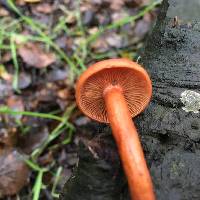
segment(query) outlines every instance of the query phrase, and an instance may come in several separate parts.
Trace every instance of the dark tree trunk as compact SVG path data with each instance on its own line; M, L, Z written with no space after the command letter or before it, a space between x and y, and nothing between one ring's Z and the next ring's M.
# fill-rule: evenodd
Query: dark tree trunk
M61 199L66 200L119 200L123 198L123 193L127 188L126 183L120 163L116 147L113 141L111 134L105 134L101 131L110 132L107 128L101 128L94 133L96 136L89 140L84 138L80 138L81 142L82 141L79 147L79 161L78 165L75 169L73 174L68 182L65 184L64 189L61 195ZM85 130L88 131L88 127L82 127L81 133ZM99 126L96 123L94 130ZM93 127L90 123L90 128Z
M155 189L158 200L200 200L200 115L198 111L200 107L200 9L200 0L164 0L157 22L147 42L144 53L141 58L141 62L148 71L151 76L153 87L153 97L149 106L141 116L137 117L136 122L138 128L141 135L141 139L154 184ZM123 175L120 173L121 167L115 154L116 149L109 144L111 139L101 136L101 142L97 139L98 148L88 148L80 152L80 161L74 173L74 175L66 185L63 194L63 199L69 200L73 199L80 200L128 200L127 187L123 180ZM104 133L110 132L105 129Z

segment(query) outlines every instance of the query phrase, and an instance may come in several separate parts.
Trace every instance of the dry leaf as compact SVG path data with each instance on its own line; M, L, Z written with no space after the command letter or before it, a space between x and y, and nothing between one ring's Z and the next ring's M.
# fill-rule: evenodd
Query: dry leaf
M8 107L12 110L15 111L24 111L24 104L21 97L13 95L13 96L8 97L6 102ZM13 118L19 120L21 119L22 115L19 114L14 116L10 116L8 117Z
M48 152L42 156L41 155L38 159L38 163L43 166L46 165L47 165L53 162L54 158L52 152L50 151Z
M100 37L96 40L96 41L91 44L92 49L96 52L102 53L108 51L109 50L109 46L107 42L105 40L104 36Z
M32 82L31 77L31 75L27 73L23 72L22 71L19 75L19 80L18 85L19 89L24 89L31 85L31 80Z
M5 9L1 7L0 8L0 17L2 17L9 16L9 12Z
M12 58L11 52L9 51L10 52L6 52L2 55L1 60L2 63L5 63L11 60Z
M41 0L24 0L24 2L30 3L34 3L41 2Z
M148 0L125 0L126 5L130 7L134 7L147 5L151 2Z
M27 3L37 3L42 1L40 0L15 0L17 5L22 6L23 6Z
M105 40L111 48L112 47L118 48L122 47L123 43L122 36L113 32L110 33L109 33L105 36Z
M19 143L18 145L23 152L27 154L29 154L34 150L38 148L47 140L49 132L48 131L47 127L41 128L36 127L32 127L28 134L20 135L18 139L19 139Z
M134 35L139 38L142 39L143 39L146 34L147 34L150 29L152 23L152 19L150 14L148 13L140 20L138 20L135 26L134 31Z
M91 0L87 2L91 3L90 2L95 5L102 7L108 7L108 5L111 9L116 10L120 10L124 4L125 2L125 0L92 0L91 2Z
M124 4L125 3L124 0L112 0L114 1L110 1L110 8L114 10L120 10Z
M6 82L0 81L0 98L2 99L6 98L4 99L8 98L6 97L12 94L12 88L13 90L12 85L12 83L8 82Z
M33 43L28 43L24 45L23 45L18 48L18 52L19 54L22 58L25 63L31 66L38 68L44 68L55 62L56 58L54 54L52 53L47 53L42 50L37 44Z
M11 74L9 74L5 67L3 67L5 66L0 64L0 78L1 78L9 82L11 82L13 78Z
M27 184L29 175L29 170L28 168L22 159L21 155L15 150L8 150L10 151L3 152L0 156L0 198L7 195L13 195L17 193Z
M75 119L74 122L76 126L82 126L87 124L92 121L87 117L83 116L80 117Z
M17 136L16 133L17 129L15 128L1 128L0 131L0 146L5 147L3 148L8 147L13 147L16 143Z
M53 11L53 6L48 3L40 3L42 4L38 4L35 9L36 11L41 13L48 14L52 13Z
M60 98L65 100L68 99L69 95L70 97L70 92L68 88L64 88L66 89L61 89L58 91L57 92L57 96Z

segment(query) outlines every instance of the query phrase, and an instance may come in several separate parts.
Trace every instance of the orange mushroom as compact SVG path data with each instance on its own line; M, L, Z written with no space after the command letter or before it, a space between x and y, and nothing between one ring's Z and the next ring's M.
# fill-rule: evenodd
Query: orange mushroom
M88 68L80 77L76 86L76 100L80 110L89 117L99 122L110 123L114 137L117 143L118 149L127 178L132 199L137 200L154 200L155 196L153 191L153 187L151 179L145 160L143 152L136 128L131 118L139 114L146 107L150 100L152 92L152 88L151 81L146 71L138 64L127 59L109 59L97 63Z

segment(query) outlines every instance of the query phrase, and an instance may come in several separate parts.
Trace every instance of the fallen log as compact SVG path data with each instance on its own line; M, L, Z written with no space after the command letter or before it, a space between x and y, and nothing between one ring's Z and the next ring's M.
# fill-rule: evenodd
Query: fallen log
M151 76L153 87L153 96L150 104L143 114L136 118L136 124L140 134L145 154L152 177L156 194L158 200L187 200L191 199L196 200L200 198L200 134L199 130L200 126L199 114L200 104L200 68L199 64L200 54L200 5L199 0L164 0L162 4L159 16L150 36L147 41L144 52L141 56L140 64L143 64ZM100 131L94 129L92 133L96 136L90 142L85 143L84 151L79 151L80 160L70 180L66 183L61 199L93 200L125 200L129 199L128 192L119 161L116 155L116 149L114 145L110 145L113 141L109 134L110 130L107 128ZM86 126L86 131L91 132Z
M74 200L74 199L81 200L114 200L119 199L123 192L124 188L126 188L126 181L124 177L120 162L115 145L112 138L109 134L104 135L103 133L99 133L99 136L96 136L89 140L79 139L82 141L79 147L79 163L75 169L73 174L67 183L65 184L64 189L61 195L61 199ZM99 130L94 134L96 135ZM84 129L88 130L88 127Z
M146 153L154 183L154 186L159 200L179 200L200 199L200 193L199 187L200 179L200 142L200 136L199 131L200 123L198 109L199 111L200 68L199 64L200 54L200 5L199 0L185 1L187 0L169 0L163 2L160 15L151 35L148 40L141 62L147 69L151 75L153 86L153 98L150 105L142 115L137 118L137 122L138 128L142 130L143 143L146 148Z

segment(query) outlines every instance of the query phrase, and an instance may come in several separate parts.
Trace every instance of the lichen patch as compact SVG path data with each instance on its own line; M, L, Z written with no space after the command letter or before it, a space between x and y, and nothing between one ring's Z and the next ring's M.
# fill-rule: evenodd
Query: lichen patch
M184 107L182 107L183 110L187 112L190 112L199 113L200 107L200 93L194 92L196 91L189 90L185 90L185 91L181 93L181 98L180 98L182 102L184 105Z

